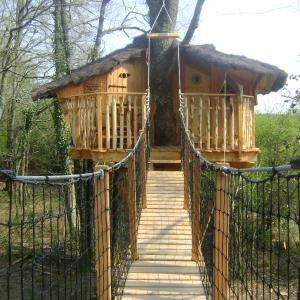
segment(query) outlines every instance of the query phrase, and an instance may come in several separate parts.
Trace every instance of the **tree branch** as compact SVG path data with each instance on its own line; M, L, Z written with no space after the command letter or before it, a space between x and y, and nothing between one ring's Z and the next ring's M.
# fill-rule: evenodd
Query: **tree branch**
M98 26L97 33L95 41L93 48L91 52L90 59L88 60L93 61L98 57L101 41L103 34L103 29L105 14L106 8L110 1L111 0L103 0L100 7L100 13L98 22Z
M189 44L194 34L194 33L198 26L201 12L202 10L203 5L205 1L206 0L197 0L196 6L195 7L194 14L191 21L189 25L189 27L183 40L181 44L184 45Z

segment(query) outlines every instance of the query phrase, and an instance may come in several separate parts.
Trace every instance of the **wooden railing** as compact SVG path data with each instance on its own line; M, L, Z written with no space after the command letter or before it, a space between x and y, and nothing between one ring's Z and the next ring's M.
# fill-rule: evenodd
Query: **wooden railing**
M91 94L76 95L59 99L67 123L71 131L74 147L78 149L88 149L101 151L121 149L131 149L137 140L139 132L143 127L146 117L146 94L142 93L95 93Z
M209 151L222 150L232 151L237 150L240 152L245 149L255 148L254 113L254 97L240 94L228 94L225 96L222 94L204 94L184 93L185 105L185 109L186 127L189 131L196 148Z

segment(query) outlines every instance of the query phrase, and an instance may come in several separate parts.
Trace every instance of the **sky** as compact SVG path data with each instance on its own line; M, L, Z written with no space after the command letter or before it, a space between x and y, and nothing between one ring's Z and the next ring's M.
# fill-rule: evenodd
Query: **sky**
M289 74L300 74L300 40L297 34L300 27L300 0L206 0L202 10L199 26L194 35L192 43L197 44L214 44L218 50L230 54L244 55L251 58L275 65L284 70ZM258 97L258 104L255 111L262 112L271 112L275 113L284 111L287 107L282 96L283 91ZM183 38L188 25L193 13L196 0L180 0L179 5L178 30ZM129 41L119 34L116 44L110 43L111 48L120 48ZM295 90L296 86L296 82L289 82L289 89Z
M300 27L300 0L206 0L202 13L199 26L194 35L193 43L202 44L211 43L215 45L217 49L223 52L242 55L268 63L273 64L284 70L289 74L300 74L300 40L298 37L298 31ZM259 97L256 111L263 112L278 112L283 111L286 106L283 101L283 90L276 93L272 93L268 95ZM289 89L295 89L295 82L289 82Z

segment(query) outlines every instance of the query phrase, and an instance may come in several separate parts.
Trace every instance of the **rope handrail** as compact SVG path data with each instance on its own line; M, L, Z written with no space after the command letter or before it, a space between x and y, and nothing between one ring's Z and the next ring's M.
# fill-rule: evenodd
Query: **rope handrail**
M193 259L198 263L203 285L207 298L212 299L243 299L248 297L252 299L298 299L300 294L299 285L299 243L300 171L300 158L292 160L289 165L269 167L247 168L234 168L208 161L195 146L185 124L185 103L183 98L184 94L180 93L180 116L182 140L182 161L184 176L184 207L189 211L192 227L192 246Z
M203 155L200 150L196 149L196 148L189 134L188 133L184 119L184 103L183 98L185 94L186 93L179 93L180 101L180 107L179 111L181 124L182 126L183 132L186 136L190 146L193 150L194 154L201 159L202 162L215 168L215 170L220 170L225 173L233 172L234 173L244 173L267 172L279 172L288 171L292 170L299 169L299 165L298 167L294 167L290 164L279 166L267 167L245 168L237 168L224 166L220 166L220 165L210 161L206 159Z
M137 231L142 207L146 205L146 194L145 190L149 152L149 93L146 99L146 120L133 148L122 161L109 167L103 168L98 171L80 174L45 176L15 176L10 170L0 170L0 208L1 212L0 225L1 238L0 251L6 258L0 265L0 281L2 285L5 299L24 299L35 298L48 293L53 298L79 298L85 295L85 299L113 299L122 296L125 283L130 265L137 257Z

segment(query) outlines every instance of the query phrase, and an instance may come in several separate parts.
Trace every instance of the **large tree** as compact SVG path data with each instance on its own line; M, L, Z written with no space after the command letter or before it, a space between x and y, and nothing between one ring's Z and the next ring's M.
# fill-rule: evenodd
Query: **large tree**
M154 137L155 145L173 145L176 141L176 119L174 111L170 85L171 83L170 77L171 69L173 66L172 61L175 54L176 56L176 48L172 39L156 39L151 41L151 77L150 81L151 97L155 104L155 110L154 117L155 129ZM174 32L176 27L179 0L147 0L147 4L149 8L149 13L150 27L152 28L152 32ZM186 34L181 44L188 44L191 40L199 22L199 19L202 7L205 0L197 0L193 16ZM161 10L163 4L166 6Z

